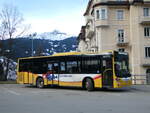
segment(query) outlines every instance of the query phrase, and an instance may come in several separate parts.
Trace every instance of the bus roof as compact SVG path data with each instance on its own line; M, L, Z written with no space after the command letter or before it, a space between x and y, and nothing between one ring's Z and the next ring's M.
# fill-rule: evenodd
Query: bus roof
M79 52L65 52L63 53L58 53L51 55L54 56L62 56L75 55L81 55L83 53Z
M97 52L75 52L77 51L71 52L58 53L48 56L41 56L29 57L19 58L19 60L23 59L27 59L40 58L45 58L59 56L65 56L78 55L105 55L112 54L113 50L107 50L109 51L99 52L95 53Z
M63 56L76 55L98 55L109 54L113 52L113 50L106 50L108 51L98 52L75 52L77 51L71 52L58 53L51 55L54 56Z

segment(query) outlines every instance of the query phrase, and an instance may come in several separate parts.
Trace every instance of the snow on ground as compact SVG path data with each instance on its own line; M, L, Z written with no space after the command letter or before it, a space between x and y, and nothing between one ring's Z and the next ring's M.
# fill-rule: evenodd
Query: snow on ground
M5 58L7 57L2 57L1 55L0 60L0 71L1 69L0 74L1 77L0 78L3 78L5 75L8 81L9 80L16 80L16 71L17 63L10 59ZM9 60L8 70L8 74L6 76L7 65L7 64Z

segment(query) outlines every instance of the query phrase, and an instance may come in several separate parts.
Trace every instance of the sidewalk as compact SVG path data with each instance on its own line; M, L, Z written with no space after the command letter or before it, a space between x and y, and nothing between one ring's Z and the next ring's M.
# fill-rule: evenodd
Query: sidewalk
M150 85L134 85L130 87L132 88L131 89L139 91L148 92L150 92Z

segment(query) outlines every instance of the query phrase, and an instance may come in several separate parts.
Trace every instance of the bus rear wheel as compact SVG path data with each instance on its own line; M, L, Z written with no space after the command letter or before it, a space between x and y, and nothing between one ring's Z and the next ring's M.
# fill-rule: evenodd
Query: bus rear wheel
M87 77L85 84L85 88L89 91L93 91L94 89L94 85L92 79L88 78Z
M44 88L44 82L43 78L38 78L36 82L36 84L37 88Z

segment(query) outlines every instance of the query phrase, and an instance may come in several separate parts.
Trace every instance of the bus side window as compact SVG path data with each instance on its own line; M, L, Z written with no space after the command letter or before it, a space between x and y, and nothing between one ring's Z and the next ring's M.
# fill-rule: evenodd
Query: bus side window
M77 67L78 73L82 73L81 68L82 64L81 66L81 61L78 61L77 63Z
M72 61L72 73L77 73L78 71L78 66L77 61Z
M71 74L75 73L78 73L78 68L77 61L68 61L67 64L67 73L73 73Z
M67 73L72 73L72 66L70 61L68 62L67 63Z
M52 71L52 64L48 64L48 71Z
M60 65L60 72L63 73L67 70L66 69L65 62L61 62Z
M43 62L34 62L32 66L32 73L37 74L43 74L47 72L47 64Z
M106 60L103 60L103 67L106 67Z
M112 68L112 62L111 61L113 60L109 59L104 59L103 62L103 69L107 69Z
M29 70L30 64L25 62L23 62L19 64L19 72L28 72Z
M46 73L47 71L47 63L43 63L41 67L42 68L41 72L42 70L42 73Z
M24 63L20 62L19 63L19 72L23 72L24 70Z
M90 73L96 73L96 74L100 73L100 67L101 69L100 64L100 60L95 58L94 60L94 58L92 59L89 58L82 61L82 71L81 69L82 73L92 74Z
M59 73L59 64L58 63L54 63L53 66L53 73Z

